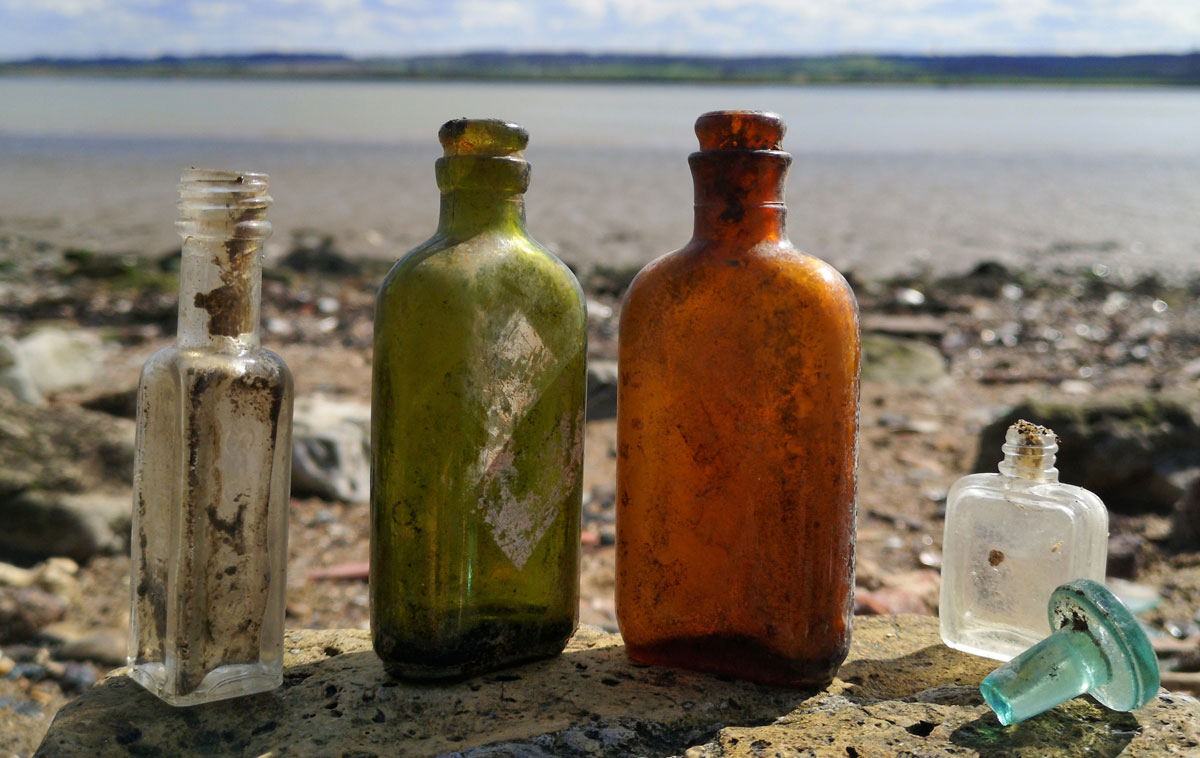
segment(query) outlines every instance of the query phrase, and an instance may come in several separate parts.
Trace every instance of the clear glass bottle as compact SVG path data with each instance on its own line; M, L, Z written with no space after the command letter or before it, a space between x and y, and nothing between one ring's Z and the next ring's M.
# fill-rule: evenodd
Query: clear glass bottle
M281 683L293 392L291 375L281 358L258 345L262 242L272 230L265 218L270 201L265 174L189 169L181 175L178 230L183 235L177 344L156 352L143 367L138 396L132 552L132 616L128 663L130 676L171 705L190 705L273 689Z
M1059 441L1050 429L1021 420L1008 429L998 474L972 474L957 481L949 492L946 511L940 603L941 636L948 646L969 653L1007 662L1051 634L1046 607L1056 587L1076 579L1105 580L1108 521L1106 507L1096 495L1077 486L1060 483L1054 463Z
M857 301L844 278L831 265L795 249L786 236L783 189L791 157L780 149L785 126L776 114L740 111L704 113L695 123L701 149L689 157L695 188L695 231L688 245L649 264L637 275L626 295L619 326L616 611L629 657L643 663L702 670L774 685L823 686L830 681L849 649L852 607L860 350Z
M438 134L446 154L435 165L442 209L436 235L403 257L387 276L378 296L374 338L372 428L371 620L375 649L392 675L420 679L455 678L561 652L577 619L586 361L586 315L582 290L567 267L528 235L523 196L529 181L529 166L522 156L529 136L520 126L500 121L461 119L444 124Z

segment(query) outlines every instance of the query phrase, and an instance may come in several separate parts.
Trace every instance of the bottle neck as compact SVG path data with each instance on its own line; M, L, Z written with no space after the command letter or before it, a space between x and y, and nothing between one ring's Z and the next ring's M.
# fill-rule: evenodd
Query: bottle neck
M435 163L437 182L442 194L438 231L439 235L461 240L488 231L524 232L525 224L524 193L528 187L530 178L530 165L519 155L487 155L472 154L444 156Z
M998 466L1000 473L1011 478L1039 482L1059 482L1059 471L1054 467L1058 446L1056 442L1045 439L1030 444L1030 440L1013 439L1012 433L1003 445L1004 458Z
M437 233L441 236L462 240L489 231L525 232L526 221L524 195L504 190L480 189L453 189L442 193Z
M200 349L242 349L258 345L262 255L263 242L272 230L265 216L272 199L267 194L268 178L265 174L189 169L182 176L180 186L179 217L175 227L183 238L180 277L179 323L177 341L181 347Z
M180 347L217 349L242 349L259 345L259 325L261 294L261 239L223 239L188 237L183 242L180 275L179 323L177 340Z
M690 156L689 161L693 175L695 204L694 238L748 248L762 242L786 240L786 207L784 203L784 186L791 157L780 150L702 150Z

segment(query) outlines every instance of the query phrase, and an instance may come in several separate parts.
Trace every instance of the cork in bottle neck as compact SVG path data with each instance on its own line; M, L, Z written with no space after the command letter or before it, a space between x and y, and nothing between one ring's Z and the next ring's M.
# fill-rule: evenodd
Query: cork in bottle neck
M1006 476L1036 481L1058 481L1058 470L1054 467L1059 438L1051 429L1022 419L1008 428L1002 450L1005 455L1004 459L999 465L1000 472Z

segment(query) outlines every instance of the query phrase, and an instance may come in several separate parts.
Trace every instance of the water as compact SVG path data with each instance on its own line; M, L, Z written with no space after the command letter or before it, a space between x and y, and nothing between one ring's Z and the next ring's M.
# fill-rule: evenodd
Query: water
M0 77L0 230L60 244L160 254L178 244L173 230L175 186L181 167L199 165L266 171L272 175L274 253L287 249L293 232L306 228L331 233L348 253L394 258L432 233L438 199L433 179L437 127L450 117L495 115L524 123L533 135L527 155L535 170L528 201L530 228L547 245L575 263L641 263L684 243L690 233L691 184L685 157L696 147L691 125L698 113L720 107L777 110L791 126L785 145L796 157L788 188L792 241L842 267L877 275L921 267L963 269L983 260L1052 267L1103 263L1119 270L1200 270L1200 91L1177 89L824 87L708 85L138 80Z

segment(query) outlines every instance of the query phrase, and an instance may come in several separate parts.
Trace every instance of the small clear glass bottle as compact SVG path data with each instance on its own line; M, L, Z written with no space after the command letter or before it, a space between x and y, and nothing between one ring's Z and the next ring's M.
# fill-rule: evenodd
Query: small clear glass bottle
M944 537L940 612L941 637L948 646L969 653L1006 662L1051 634L1046 607L1056 586L1077 579L1105 580L1108 521L1106 508L1097 496L1081 487L1060 483L1054 463L1059 441L1050 429L1021 420L1008 429L998 474L972 474L957 481L948 494Z
M267 175L190 169L181 176L178 230L183 237L177 344L156 352L144 366L138 393L132 552L132 616L128 661L130 677L171 705L191 705L269 690L281 684L293 389L290 373L280 357L260 347L258 334L262 243L269 234Z

